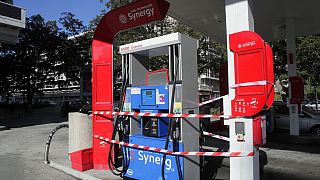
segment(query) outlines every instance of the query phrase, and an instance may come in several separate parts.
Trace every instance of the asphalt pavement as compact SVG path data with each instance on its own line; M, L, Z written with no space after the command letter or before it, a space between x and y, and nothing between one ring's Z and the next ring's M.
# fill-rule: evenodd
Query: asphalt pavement
M66 123L67 119L61 118L59 114L59 107L35 109L32 114L25 114L21 111L17 111L12 114L4 114L0 112L0 126L5 126L10 130L0 130L0 180L18 180L29 179L51 180L77 179L73 177L50 167L43 163L44 159L44 150L46 140L52 129L61 124ZM260 149L266 152L268 159L268 163L265 167L262 179L301 180L320 180L320 143L319 139L307 136L299 138L289 136L284 133L277 133L269 137L267 146ZM50 152L50 160L55 163L66 167L70 166L68 158L68 129L61 129L55 135L52 141ZM224 158L221 169L220 167L216 179L229 179L229 175L228 158ZM86 173L101 179L109 179L110 173L103 171L98 171L92 170Z
M31 114L17 113L13 115L2 116L0 120L0 124L11 129L9 130L0 131L0 179L5 180L21 180L26 179L31 180L36 179L47 180L70 179L75 179L75 178L65 174L65 173L58 171L44 164L44 149L46 140L52 129L67 120L59 117L58 108L43 108L41 109L37 109ZM67 158L68 148L68 133L67 129L63 129L55 135L50 151L51 153L50 157L53 161L56 160Z

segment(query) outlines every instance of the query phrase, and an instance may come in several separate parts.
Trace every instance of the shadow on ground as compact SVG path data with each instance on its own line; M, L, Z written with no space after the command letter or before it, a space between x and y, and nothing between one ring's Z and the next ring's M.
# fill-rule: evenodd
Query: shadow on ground
M275 169L269 170L271 169L265 169L264 175L263 175L261 179L264 180L275 180L279 179L284 180L319 180L319 177L317 177L309 175L302 173L300 175L296 174L294 174L286 172L279 171Z
M67 121L67 118L62 118L60 115L60 108L58 107L45 107L47 108L42 108L34 109L29 113L25 113L23 110L19 109L13 112L8 112L4 109L1 109L0 118L0 126L4 126L8 128L17 128L31 126L45 124L54 123L58 123Z
M273 149L286 150L296 151L310 153L315 153L320 154L320 137L309 135L294 136L290 136L288 132L274 132L276 133L268 134L267 136L268 138L267 143L264 147Z

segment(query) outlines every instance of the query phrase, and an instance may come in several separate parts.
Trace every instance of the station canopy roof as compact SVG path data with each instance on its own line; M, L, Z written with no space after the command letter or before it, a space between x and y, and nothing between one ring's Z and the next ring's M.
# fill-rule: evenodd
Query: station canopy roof
M255 31L267 41L271 41L280 40L285 38L285 20L288 18L293 18L294 22L296 36L320 34L320 0L253 0L253 8ZM203 33L212 37L221 42L226 42L226 32L225 9L225 0L166 0L171 3L168 15Z

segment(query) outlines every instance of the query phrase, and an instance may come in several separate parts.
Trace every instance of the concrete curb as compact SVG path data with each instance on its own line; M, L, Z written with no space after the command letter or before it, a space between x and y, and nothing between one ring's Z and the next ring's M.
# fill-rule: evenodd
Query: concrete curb
M5 126L0 126L0 131L9 130L9 128Z
M80 172L68 167L52 162L50 162L49 166L60 171L77 178L83 180L102 180L98 178L90 175L83 172Z

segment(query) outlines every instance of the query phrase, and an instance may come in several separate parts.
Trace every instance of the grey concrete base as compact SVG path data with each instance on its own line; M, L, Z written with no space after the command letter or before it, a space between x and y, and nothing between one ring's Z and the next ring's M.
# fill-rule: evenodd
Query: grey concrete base
M53 168L63 172L67 174L82 180L102 180L100 179L90 175L83 172L80 172L69 167L65 166L52 162L50 162L49 166L51 166Z
M75 113L70 113L68 114L69 128L69 153L88 148L92 148L92 116L87 115L82 113L74 112Z

